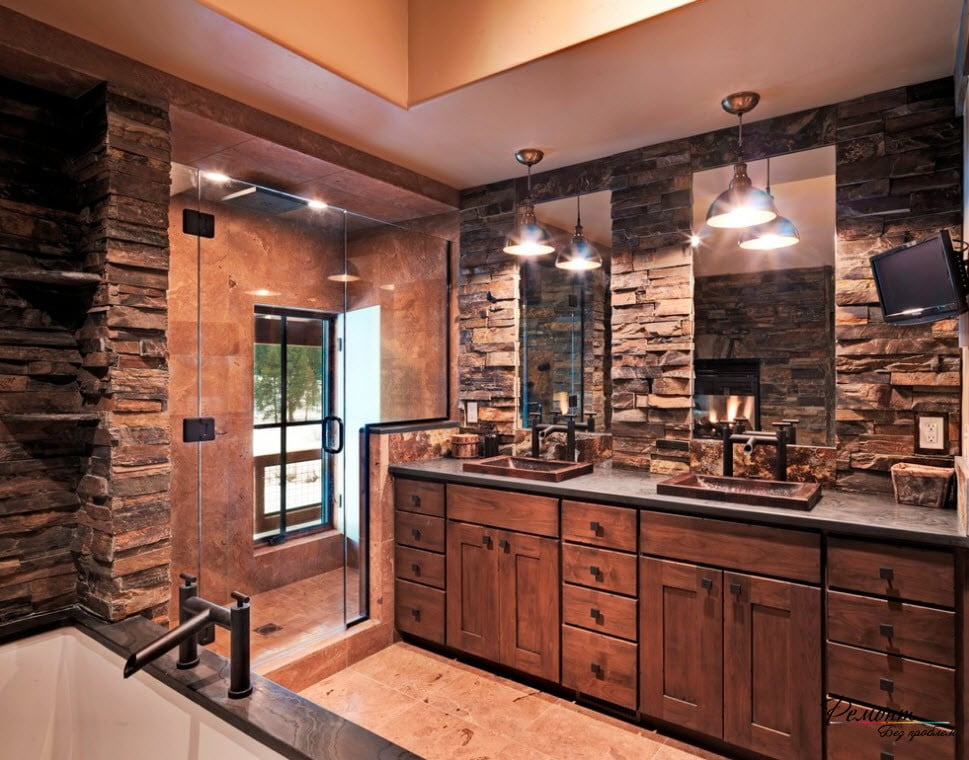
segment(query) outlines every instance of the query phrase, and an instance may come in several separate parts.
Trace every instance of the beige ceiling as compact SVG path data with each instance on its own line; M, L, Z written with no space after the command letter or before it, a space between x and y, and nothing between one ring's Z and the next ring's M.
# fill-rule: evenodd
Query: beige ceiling
M701 0L452 90L407 110L193 0L0 0L12 9L456 187L469 187L520 173L512 155L516 149L530 145L545 149L547 156L539 170L563 166L732 124L717 104L724 94L739 89L757 89L763 98L751 121L952 74L962 0ZM453 63L458 82L464 77L457 49L442 55L441 80L428 91L445 86ZM584 21L592 29L600 1L569 2L567 6L590 10ZM390 0L353 0L377 13ZM444 31L437 34L442 47L459 44ZM539 19L538 29L553 28L552 12ZM541 55L543 34L529 34ZM265 4L280 16L286 4ZM575 16L573 28L581 27L583 17Z

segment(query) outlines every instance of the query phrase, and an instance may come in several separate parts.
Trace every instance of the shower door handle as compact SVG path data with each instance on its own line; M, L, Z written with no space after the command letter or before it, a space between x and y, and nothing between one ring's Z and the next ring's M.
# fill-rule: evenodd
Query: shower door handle
M326 430L326 437L323 448L326 453L333 454L338 454L343 450L344 446L345 437L343 420L337 416L330 415L323 418L323 424ZM329 445L329 439L330 423L337 423L338 435L338 444L334 447Z

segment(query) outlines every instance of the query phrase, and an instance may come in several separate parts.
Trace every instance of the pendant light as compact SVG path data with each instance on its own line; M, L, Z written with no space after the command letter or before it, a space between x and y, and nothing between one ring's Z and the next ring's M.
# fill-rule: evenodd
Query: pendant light
M735 229L744 228L769 222L778 215L771 196L762 190L754 187L747 173L747 166L744 161L742 125L743 115L751 111L759 102L759 95L754 92L740 92L726 96L721 103L722 108L729 113L738 116L739 124L737 161L734 166L734 176L727 189L716 198L707 212L706 223L709 227Z
M577 194L577 218L572 239L569 245L557 255L555 263L556 268L573 271L587 271L602 267L602 258L595 246L585 237L581 223L580 202L580 196Z
M779 215L767 223L746 229L741 233L739 247L749 250L774 250L792 246L800 242L798 231L788 218ZM770 158L767 157L767 180L766 191L770 196Z
M526 257L530 257L548 254L554 252L554 247L551 243L551 237L546 229L538 224L534 211L534 204L531 197L531 167L542 160L544 153L538 149L531 148L519 150L515 155L516 160L527 167L528 175L527 194L517 208L517 217L515 229L507 236L503 251L509 254Z

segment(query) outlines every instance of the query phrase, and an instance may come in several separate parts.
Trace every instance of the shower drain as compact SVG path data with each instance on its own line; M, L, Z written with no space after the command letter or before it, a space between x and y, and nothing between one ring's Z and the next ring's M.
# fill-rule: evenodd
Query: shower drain
M282 630L282 627L274 623L269 623L258 627L254 629L256 633L261 634L259 635L267 636Z

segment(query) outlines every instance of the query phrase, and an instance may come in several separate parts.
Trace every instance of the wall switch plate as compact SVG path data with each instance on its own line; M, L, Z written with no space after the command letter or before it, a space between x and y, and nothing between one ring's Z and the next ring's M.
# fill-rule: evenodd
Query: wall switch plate
M465 401L465 415L466 413L465 421L467 425L476 424L478 423L478 401Z

